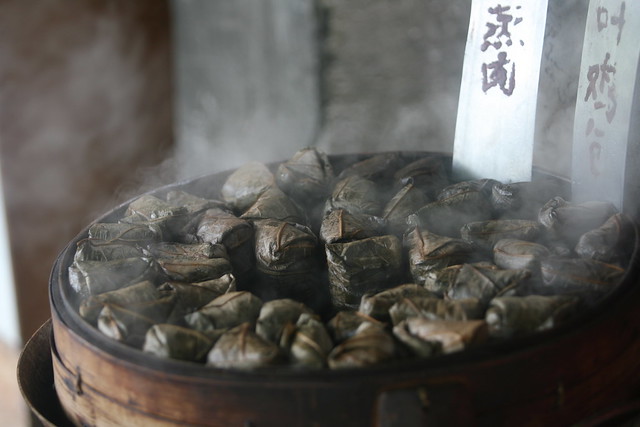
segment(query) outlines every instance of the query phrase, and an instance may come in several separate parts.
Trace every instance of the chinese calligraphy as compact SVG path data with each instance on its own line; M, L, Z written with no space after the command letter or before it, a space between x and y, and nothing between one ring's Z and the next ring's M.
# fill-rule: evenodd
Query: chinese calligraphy
M603 7L598 7L596 19L597 19L597 26L598 32L602 31L608 27L609 23L613 26L618 26L617 43L618 45L620 42L621 34L625 23L626 23L625 17L626 3L623 1L620 6L619 12L618 16L612 16L609 20L609 12L607 8Z
M595 110L599 110L606 107L606 118L610 124L615 116L617 105L615 84L612 80L612 76L616 71L616 67L608 63L612 55L608 51L602 64L597 64L589 66L587 73L587 78L588 84L584 100L586 103L590 98L594 101L593 105ZM607 88L606 94L609 103L605 104L602 99L598 99L598 94L605 94L605 84ZM600 84L598 86L598 79Z
M598 165L598 161L600 160L602 150L602 146L597 140L593 140L589 146L589 150L590 170L593 175L596 176L600 175L600 169ZM605 137L605 132L599 129L595 128L595 122L592 117L587 123L586 135L589 136L593 133L595 137L600 138Z
M483 37L483 42L480 47L481 52L487 52L490 47L498 51L497 58L493 61L483 63L481 67L482 77L482 89L485 93L493 87L498 87L506 96L511 96L515 88L516 78L516 64L508 58L508 49L513 46L513 39L510 24L513 24L514 27L522 22L523 18L514 16L510 14L511 6L504 6L499 4L494 7L489 7L488 11L490 15L494 15L494 22L486 22L487 31ZM524 46L524 40L519 40L520 46ZM515 6L516 11L520 10L522 6ZM511 63L510 71L506 65Z
M537 99L543 56L544 41L549 13L549 0L471 0L471 10L461 83L453 154L452 169L457 176L471 179L486 177L506 182L531 181L536 124Z
M515 85L515 63L512 64L510 77L507 76L508 72L505 65L511 61L507 59L507 52L499 52L497 60L489 64L482 64L483 82L483 91L486 92L491 88L498 85L503 93L508 96L512 95ZM487 76L489 68L492 70L488 77Z
M612 52L606 51L602 62L589 65L586 74L586 88L584 96L584 101L592 106L590 117L586 124L585 135L591 140L588 146L588 156L590 164L590 170L593 176L598 176L601 172L598 165L601 159L606 133L607 124L611 124L615 118L618 106L615 76L617 71L615 63L612 59ZM617 27L616 46L620 43L623 28L626 21L625 16L626 2L622 1L618 10L618 15L610 16L609 9L603 6L598 6L595 17L597 33L607 32L612 27Z

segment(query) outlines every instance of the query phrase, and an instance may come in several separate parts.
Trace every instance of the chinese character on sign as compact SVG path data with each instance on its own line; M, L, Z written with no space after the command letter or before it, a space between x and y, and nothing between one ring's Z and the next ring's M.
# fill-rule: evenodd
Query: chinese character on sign
M586 76L587 87L584 96L584 102L592 105L591 116L586 125L585 134L591 141L588 146L590 163L590 171L593 176L599 176L601 173L599 165L600 163L608 127L614 120L618 106L615 79L616 71L615 59L612 59L611 51L607 51L602 62L589 65ZM619 45L625 21L626 2L622 1L616 15L611 13L607 7L598 6L595 16L597 32L605 36L608 31L617 30L616 40Z
M589 151L590 167L591 173L595 176L600 175L600 171L598 165L601 156L602 148L601 144L597 140L593 140L589 146ZM595 122L592 117L587 123L586 136L594 135L594 138L602 138L606 135L602 130L595 128Z
M621 35L624 25L626 22L625 18L626 2L623 1L620 6L619 12L617 16L611 16L609 20L609 12L607 8L603 7L598 7L597 12L597 24L598 32L600 32L607 28L610 24L618 27L617 44L621 43L620 42Z
M482 64L483 82L483 91L486 92L491 88L497 85L505 95L510 96L513 92L515 85L515 63L512 62L510 76L505 66L511 61L507 59L507 55L506 52L499 52L497 60L489 64ZM488 70L492 70L489 74Z
M512 95L515 88L516 79L515 81L516 64L508 58L508 52L513 46L513 41L512 28L522 22L523 18L510 14L511 6L503 6L499 4L494 7L488 8L488 12L492 18L493 22L486 22L487 31L483 37L483 42L480 47L481 52L491 52L498 51L497 55L492 57L482 65L481 69L483 78L482 88L485 93L493 87L498 87L504 94L508 96ZM524 40L519 40L520 46L524 46ZM520 10L522 6L515 6L516 11ZM493 51L488 49L493 47ZM507 67L510 62L511 66Z
M590 98L594 101L593 105L595 110L599 110L606 107L606 116L609 123L611 123L615 115L617 107L615 84L612 79L616 71L616 67L609 63L611 57L610 53L606 53L602 64L595 64L590 66L587 72L587 76L588 84L584 100L586 103ZM605 104L602 97L597 96L606 94L608 102Z

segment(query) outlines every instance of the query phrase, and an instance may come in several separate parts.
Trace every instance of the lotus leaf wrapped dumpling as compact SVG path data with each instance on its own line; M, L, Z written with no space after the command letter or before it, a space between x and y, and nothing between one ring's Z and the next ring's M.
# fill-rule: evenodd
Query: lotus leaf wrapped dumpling
M145 336L148 329L155 324L164 322L168 314L163 309L171 306L161 302L147 304L153 309L141 310L140 305L133 310L110 304L105 304L98 317L97 322L97 328L105 335L113 339L134 347L139 348L143 345Z
M424 277L424 282L423 287L441 298L443 298L448 288L455 282L458 275L464 264L457 264L459 265L454 265L438 270L432 270L426 273ZM471 265L483 268L498 269L496 265L490 262L484 261L478 261L480 262L471 263Z
M200 241L215 244L223 244L230 256L232 252L244 246L253 236L253 230L251 224L247 221L236 216L226 211L218 209L209 209L200 217L196 232Z
M615 214L608 219L603 225L582 235L575 247L575 252L581 257L611 263L626 265L631 252L633 243L630 237L633 235L633 221L627 216L623 214Z
M411 317L404 321L394 327L394 332L397 337L402 340L403 336L406 334L423 341L439 343L443 353L450 353L460 351L468 347L483 343L488 339L488 330L487 323L483 320L458 321L436 320L432 320L422 317ZM403 341L403 342L413 348L411 340ZM416 347L420 351L424 351L424 347ZM404 329L404 333L397 332Z
M197 258L158 258L157 262L165 274L170 280L184 282L199 282L217 278L221 276L232 272L232 266L230 261L225 258L195 259Z
M441 269L428 271L423 277L424 282L422 285L424 288L440 298L443 298L450 284L454 282L457 275L462 267L462 264L458 264ZM417 281L414 277L414 281Z
M295 324L303 313L312 314L312 310L302 303L291 299L278 299L265 302L262 307L259 314L256 325L256 333L263 338L275 343L279 343L283 331L286 324Z
M402 186L410 183L421 190L430 198L435 198L442 189L450 184L442 159L439 157L426 157L412 162L395 172L394 176L394 180Z
M154 323L166 323L174 311L178 301L177 295L173 289L166 289L162 290L158 289L160 295L158 299L151 301L141 302L134 305L130 305L126 307L117 306L114 304L106 304L113 308L115 307L134 310L138 313L154 321Z
M313 256L317 250L317 238L309 228L303 225L268 219L255 222L256 232L256 255L261 268L274 271L290 271L305 270L314 265Z
M352 214L342 209L338 209L332 211L325 216L322 222L320 230L320 239L326 243L335 243L352 241L385 234L386 225L386 221L380 217L358 213Z
M382 209L378 187L374 182L356 175L342 179L337 182L330 196L325 203L325 214L338 209L343 209L353 214L361 213L371 215L379 215Z
M262 163L253 161L245 164L236 169L227 179L223 185L221 191L222 199L232 207L235 211L239 213L243 212L256 202L259 196L269 188L275 186L275 178L271 171Z
M145 194L130 203L125 213L126 218L120 221L125 222L137 223L142 222L157 224L162 230L165 237L169 236L173 237L179 234L185 223L190 219L186 208L182 206L175 206L155 196L149 194Z
M287 195L283 191L276 187L271 187L263 192L252 206L247 209L240 217L247 220L264 219L274 219L301 224L305 224L306 222L304 215L301 211Z
M212 244L207 242L201 243L189 244L170 242L159 242L148 245L146 250L149 255L156 258L173 259L182 259L186 258L199 259L203 259L220 258L229 259L226 249L222 244Z
M192 328L204 332L214 330L234 327L242 323L247 322L252 323L256 321L259 315L262 304L262 302L259 298L247 291L229 292L218 297L200 309L185 316L184 321Z
M184 216L187 212L186 208L182 206L175 206L153 195L146 194L139 197L130 203L125 213L125 216L139 215L148 221L170 217L179 217Z
M163 235L162 231L158 225L149 223L141 223L135 224L118 222L120 223L96 223L90 226L88 233L88 238L103 243L135 244L143 246L151 242L157 242L163 240Z
M91 261L112 261L121 259L141 257L143 254L142 248L138 245L130 244L112 243L95 239L84 239L78 242L74 257L74 262Z
M283 336L280 346L288 349L289 357L293 366L315 369L319 369L325 367L327 357L333 347L332 341L323 323L310 313L302 313L294 326L290 324L292 327Z
M251 324L247 322L233 328L222 335L217 341L207 356L207 364L215 367L246 370L269 366L279 363L281 358L280 348L277 345L258 336L252 329Z
M617 212L615 206L609 202L593 201L576 204L568 202L560 197L555 197L542 207L539 213L538 220L552 235L566 242L571 246L575 245L581 235L591 230L599 227L610 217Z
M384 323L374 318L357 311L349 310L340 311L327 323L327 327L335 342L341 342L353 336L361 325L364 323L369 323L384 329Z
M415 298L438 298L436 296L417 284L405 284L372 294L365 294L362 298L359 308L359 312L377 319L384 321L389 320L389 309L397 302L405 298L411 300Z
M561 193L561 190L556 182L549 179L537 179L534 181L510 183L506 184L497 183L492 186L491 201L494 210L499 217L505 219L524 219L537 221L540 208L551 198Z
M285 162L280 164L275 175L278 186L286 193L298 202L307 206L312 205L324 199L329 193L331 184L334 178L334 171L327 155L312 147L302 149L293 155L292 158Z
M457 195L474 193L479 192L487 198L490 199L494 186L500 184L499 181L492 179L478 179L476 180L470 180L458 182L441 189L437 196L437 200L443 200Z
M565 242L555 237L551 236L547 233L547 235L544 244L549 250L552 256L563 258L570 258L574 256L572 248Z
M236 280L234 275L230 273L221 276L217 278L204 281L200 282L194 282L189 285L202 287L216 292L220 295L230 292L236 292Z
M515 239L502 239L495 244L493 250L495 264L499 267L505 269L527 269L533 272L539 271L540 261L550 255L550 251L543 245L537 243Z
M382 216L388 223L390 231L394 234L401 236L408 229L407 218L430 201L425 195L424 192L414 185L410 183L400 189L391 199L386 205L383 211Z
M523 185L529 184L524 182L519 182L515 183L507 183L509 184L495 183L491 189L491 200L494 211L502 215L506 212L515 212L519 211L524 203L523 194Z
M383 183L390 182L394 174L402 165L402 161L397 153L381 153L354 163L342 170L338 176L339 181L348 177L357 176L376 182Z
M174 241L185 243L197 243L200 241L196 235L201 216L208 210L223 212L227 214L233 214L232 208L221 201L217 200L201 198L185 192L173 190L168 192L166 197L168 202L175 206L183 206L188 212L187 219L182 227L174 236Z
M462 321L476 319L480 319L484 317L484 307L477 298L471 298L455 300L446 300L427 297L416 297L412 298L403 298L392 305L389 310L389 315L394 326L409 318L419 316L432 320L451 320Z
M407 322L403 321L393 327L392 331L394 336L396 337L398 341L408 348L411 354L420 358L426 358L442 354L442 343L438 340L425 340L418 336L412 334L408 329Z
M224 293L216 290L188 283L174 282L166 282L157 289L161 293L171 293L176 295L176 305L172 317L177 318L181 318L188 314L198 310L212 301Z
M541 235L542 229L539 223L534 221L513 219L507 219L503 220L493 220L467 223L460 230L461 235L464 240L485 251L492 251L496 242L502 239L509 238L530 241L534 241Z
M452 265L461 264L470 261L473 254L473 249L471 244L461 239L438 235L417 227L405 236L405 246L408 247L409 263L409 268L415 283L421 284L425 283L430 272L442 269Z
M541 282L534 282L533 293L544 295L571 295L580 296L586 303L593 303L607 294L615 288L619 280L623 277L625 270L618 266L589 259L571 259L550 257L541 261Z
M523 297L505 297L495 298L491 301L486 313L485 319L489 327L489 331L492 336L506 338L552 328L566 320L575 313L579 298L567 296L547 296L531 295Z
M83 296L94 295L122 288L135 283L147 280L153 281L158 275L158 267L156 262L149 258L145 257L137 257L133 258L118 259L111 261L82 261L74 262L69 268L69 281L72 288L78 293Z
M161 294L153 283L149 281L143 281L120 289L95 295L91 295L80 303L79 312L82 317L90 323L94 324L100 312L106 303L125 307L135 307L136 304L152 302L160 298Z
M255 251L256 267L264 283L261 290L253 290L268 299L277 298L292 298L307 303L313 303L314 299L319 296L318 267L318 241L314 233L307 227L301 225L275 220L265 220L255 221Z
M354 368L376 365L393 359L396 353L396 348L393 337L383 328L374 324L367 322L363 322L359 327L354 335L333 348L328 358L328 364L331 369Z
M455 299L478 298L482 304L486 304L495 297L500 296L508 296L516 293L527 285L527 281L531 275L531 271L520 269L515 269L507 270L481 267L468 264L464 264L457 275L455 280L448 289L446 294L449 299Z
M408 217L407 222L410 227L417 227L441 235L453 237L460 237L460 230L463 225L470 222L487 220L492 218L492 207L489 198L485 193L476 190L456 193L452 195L427 204Z
M332 302L337 308L357 308L363 295L368 292L376 292L396 285L403 282L402 261L402 246L400 240L394 235L385 235L351 242L330 244L326 245L327 265L328 269Z
M196 233L197 237L200 242L207 242L213 244L222 244L226 249L232 264L234 273L238 277L243 277L251 271L253 263L253 241L254 231L251 223L225 211L218 209L209 209L200 217Z
M205 211L209 209L216 209L230 210L224 202L218 200L202 198L180 190L172 190L167 193L166 198L167 202L174 206L179 206L185 208L189 214L194 215Z
M216 341L210 335L191 329L171 324L158 324L149 328L146 333L142 351L161 357L196 362L200 363L205 361L209 352Z

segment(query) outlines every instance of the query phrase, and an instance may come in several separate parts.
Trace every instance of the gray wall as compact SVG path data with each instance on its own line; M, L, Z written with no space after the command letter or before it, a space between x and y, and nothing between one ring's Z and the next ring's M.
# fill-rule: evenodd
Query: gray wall
M367 150L422 149L451 151L470 6L470 2L410 0L386 1L354 0L346 2L339 0L321 0L328 18L327 33L323 52L328 60L324 77L326 90L325 123L319 145L330 152L342 152Z
M177 159L186 169L185 175L229 167L251 159L276 160L286 158L299 148L312 144L330 153L390 150L421 150L452 151L461 74L471 1L417 0L243 0L231 2L196 0L173 0L176 51ZM569 174L572 121L587 0L550 0L547 34L540 86L536 163L559 174Z
M290 155L292 147L304 147L313 143L319 122L320 106L319 102L318 55L314 3L306 0L236 0L230 1L174 0L172 4L174 28L176 107L176 159L183 175L191 175L239 165L249 159L266 161L280 159Z

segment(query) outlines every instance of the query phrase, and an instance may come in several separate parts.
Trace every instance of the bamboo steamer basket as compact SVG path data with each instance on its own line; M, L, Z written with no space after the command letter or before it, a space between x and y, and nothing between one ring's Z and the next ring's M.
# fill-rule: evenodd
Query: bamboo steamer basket
M565 425L578 422L597 423L637 407L640 396L640 306L638 232L634 229L635 247L630 265L620 285L597 306L555 329L520 338L488 344L462 352L423 360L401 361L364 369L301 371L284 368L252 372L224 370L181 361L156 358L105 337L79 316L73 292L69 285L67 269L73 259L76 243L87 235L88 226L62 252L54 265L50 281L50 295L52 332L51 349L55 390L66 415L75 425L180 426L398 426L443 425ZM160 188L150 193L160 196L175 188L199 194L219 189L231 171L206 176ZM364 154L329 156L336 168L363 158ZM104 215L95 222L106 222L119 218L127 207L127 202ZM450 165L450 156L436 153L402 153L408 160L427 155L441 156Z

